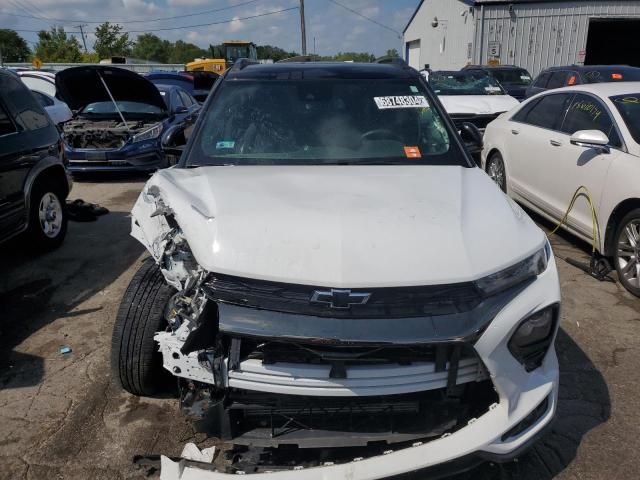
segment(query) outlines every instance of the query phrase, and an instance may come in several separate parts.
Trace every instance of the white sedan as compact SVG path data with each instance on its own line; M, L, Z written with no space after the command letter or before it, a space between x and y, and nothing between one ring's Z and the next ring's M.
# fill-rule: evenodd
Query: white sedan
M533 97L516 108L502 115L488 126L485 133L482 165L490 176L508 195L545 217L557 222L562 218L576 190L583 185L590 192L600 230L595 246L601 254L612 257L621 282L633 294L640 296L640 170L640 82L583 85L554 90ZM584 240L592 241L592 212L585 198L579 198L568 218L567 230Z

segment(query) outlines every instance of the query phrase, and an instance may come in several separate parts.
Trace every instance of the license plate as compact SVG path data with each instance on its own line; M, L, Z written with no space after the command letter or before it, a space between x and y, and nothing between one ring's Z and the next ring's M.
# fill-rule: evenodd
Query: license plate
M102 161L106 160L106 152L96 151L98 152L87 152L85 155L87 160L92 161Z

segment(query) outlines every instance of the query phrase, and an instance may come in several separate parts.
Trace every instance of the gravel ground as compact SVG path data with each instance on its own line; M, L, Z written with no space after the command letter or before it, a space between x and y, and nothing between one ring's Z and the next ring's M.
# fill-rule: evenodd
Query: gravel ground
M112 212L92 223L70 223L67 241L59 251L37 257L21 248L19 240L4 245L0 252L0 444L0 479L145 479L150 472L133 466L133 455L159 453L178 456L185 442L192 441L203 447L213 443L181 416L175 400L133 398L113 385L110 378L109 355L113 320L124 290L146 253L129 235L130 223L128 213L144 183L144 178L109 177L98 182L86 179L76 182L71 197L105 205ZM559 266L563 295L562 327L557 346L562 373L558 417L551 433L519 462L503 466L485 465L456 479L637 479L640 462L635 456L640 447L640 423L636 418L640 407L640 302L615 283L600 283L564 262L565 256L587 260L588 246L564 234L552 239ZM71 346L71 354L59 354L60 346Z

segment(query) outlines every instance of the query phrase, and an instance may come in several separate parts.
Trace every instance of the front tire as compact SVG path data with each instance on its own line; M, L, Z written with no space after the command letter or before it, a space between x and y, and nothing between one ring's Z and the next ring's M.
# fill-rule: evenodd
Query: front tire
M62 244L66 235L68 220L64 203L64 196L60 194L61 189L50 182L43 182L35 185L31 193L29 212L29 223L26 235L28 240L35 250L43 252L54 250Z
M502 157L500 153L496 152L490 156L486 166L486 171L489 176L499 187L504 193L507 193L506 171Z
M111 362L112 375L127 392L139 396L154 396L167 393L175 393L177 383L170 373L164 370L162 356L153 337L155 333L166 329L165 310L176 290L167 284L160 270L151 258L147 258L132 279L123 297L115 322L112 339Z
M614 261L620 282L628 291L640 298L640 208L633 210L623 217L618 226L615 236L615 246Z

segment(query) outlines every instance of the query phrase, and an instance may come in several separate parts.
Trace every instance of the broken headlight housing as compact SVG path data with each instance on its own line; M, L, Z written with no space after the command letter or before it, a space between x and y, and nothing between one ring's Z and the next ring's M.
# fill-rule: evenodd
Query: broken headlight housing
M160 136L162 132L163 128L162 124L157 124L151 128L133 136L132 139L132 143L135 143L148 140L154 139Z
M475 283L484 296L490 296L526 281L534 278L546 270L551 254L551 248L548 239L542 248L531 256L512 266L478 280Z
M527 372L532 371L541 366L543 360L553 341L559 308L558 305L552 305L534 313L521 322L513 334L508 343L508 348L511 353L525 368Z

